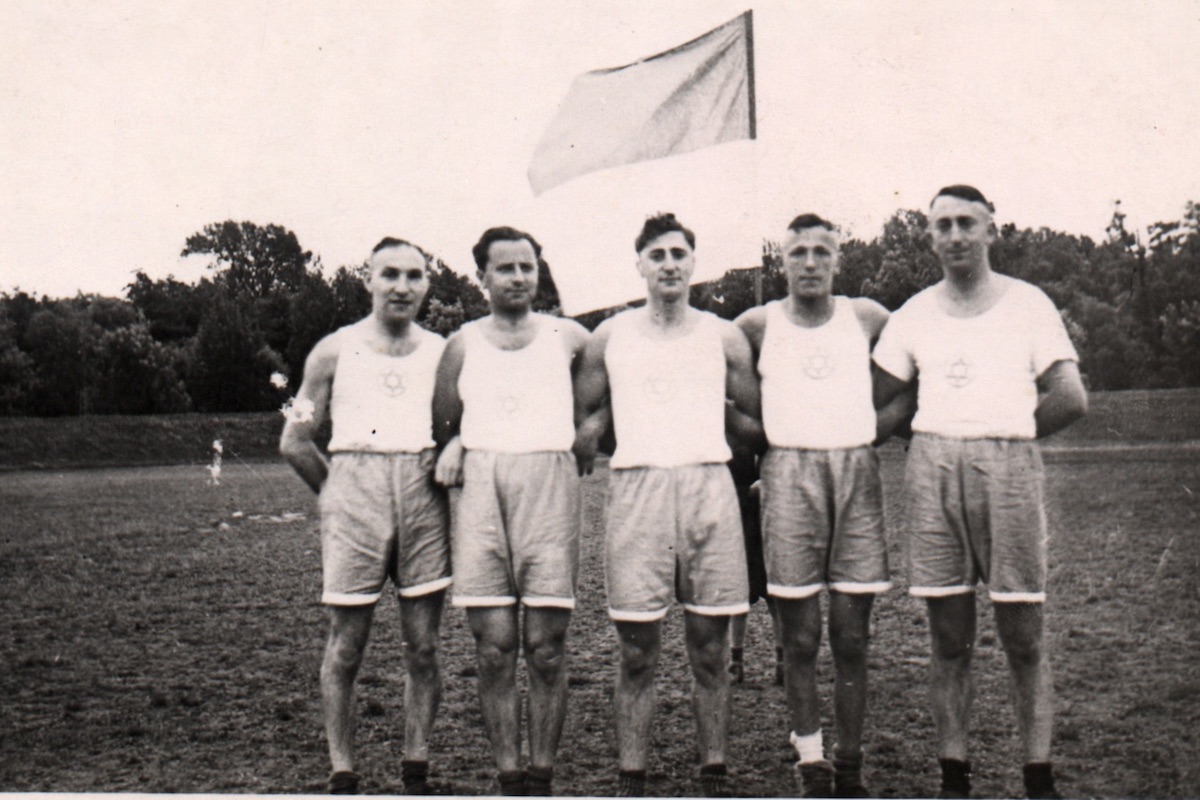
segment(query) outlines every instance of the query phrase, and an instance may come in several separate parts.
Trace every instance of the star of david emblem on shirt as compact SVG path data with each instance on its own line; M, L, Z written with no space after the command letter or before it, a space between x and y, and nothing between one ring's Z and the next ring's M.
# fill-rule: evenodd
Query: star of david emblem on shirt
M828 352L821 350L804 355L801 359L801 367L804 373L810 378L818 380L823 379L831 375L834 370L833 358Z
M389 369L381 375L381 385L385 394L393 397L401 395L405 392L406 388L403 375L397 372L393 369Z
M675 395L675 388L672 382L669 378L661 377L648 377L643 384L643 390L645 395L651 402L660 403L666 403L673 399Z
M946 381L956 388L961 388L971 382L972 378L970 366L961 356L954 361L949 365L946 374Z
M510 393L503 396L500 401L499 406L500 412L507 417L515 417L520 413L523 405L523 397L515 393Z

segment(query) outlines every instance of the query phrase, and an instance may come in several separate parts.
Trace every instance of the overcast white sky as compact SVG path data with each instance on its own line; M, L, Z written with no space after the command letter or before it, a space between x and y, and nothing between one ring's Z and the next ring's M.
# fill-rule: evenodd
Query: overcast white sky
M1187 199L1200 200L1200 4L1193 0L1012 2L763 2L626 0L355 3L253 0L229 2L72 2L0 0L0 287L67 297L79 291L120 295L136 270L193 281L203 272L202 260L178 258L186 237L208 223L230 219L286 225L330 268L359 263L382 235L400 235L428 246L461 272L471 270L469 246L484 228L500 223L526 227L542 240L570 312L638 296L632 240L647 213L673 209L697 231L700 279L755 262L759 244L800 211L821 211L861 238L872 238L895 209L924 207L933 191L946 183L973 182L995 201L999 221L1101 236L1118 197L1136 226L1179 217ZM534 198L525 177L530 155L574 76L588 70L621 65L682 43L753 7L760 139L584 177Z

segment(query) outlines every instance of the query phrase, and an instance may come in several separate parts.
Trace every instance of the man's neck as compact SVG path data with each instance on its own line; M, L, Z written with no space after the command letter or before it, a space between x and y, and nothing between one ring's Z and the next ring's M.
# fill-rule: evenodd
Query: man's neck
M507 331L514 331L519 330L528 325L534 313L530 307L520 309L499 309L493 308L492 312L493 322L497 329Z
M988 262L984 261L981 265L970 270L964 271L946 270L944 275L946 286L951 296L957 299L970 300L979 298L988 292L992 284L993 273Z
M373 332L383 340L402 340L408 338L412 330L413 324L412 320L387 320L375 314L373 318Z
M835 307L835 301L832 295L825 294L818 296L802 296L790 295L787 310L792 320L807 327L817 327L832 318Z
M666 299L653 296L648 297L646 309L653 324L665 328L675 327L684 323L689 309L686 292L677 298Z

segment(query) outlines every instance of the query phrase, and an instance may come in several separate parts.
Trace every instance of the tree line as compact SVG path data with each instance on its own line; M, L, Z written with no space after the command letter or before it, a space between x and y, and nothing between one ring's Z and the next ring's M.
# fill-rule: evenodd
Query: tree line
M369 313L370 298L363 284L366 263L326 271L291 231L278 225L227 221L208 225L187 239L181 254L207 257L208 273L193 284L136 273L121 299L83 294L68 299L37 298L19 290L0 294L0 414L37 416L260 411L279 407L301 378L305 356L322 336ZM994 269L1040 286L1058 306L1081 358L1082 369L1091 390L1200 386L1200 206L1189 201L1180 220L1149 225L1144 234L1128 230L1118 202L1103 242L1042 228L1001 227L990 251ZM918 291L939 280L941 272L926 235L926 214L917 210L899 210L887 222L878 238L843 242L835 293L870 297L893 310ZM692 304L731 319L755 303L783 297L787 291L779 243L765 240L760 268L731 270L717 281L692 286ZM443 336L487 312L487 302L476 283L435 258L431 271L431 288L418 320ZM548 265L543 263L536 309L559 314L559 301ZM590 328L625 306L583 314L577 319ZM283 388L281 374L293 388Z

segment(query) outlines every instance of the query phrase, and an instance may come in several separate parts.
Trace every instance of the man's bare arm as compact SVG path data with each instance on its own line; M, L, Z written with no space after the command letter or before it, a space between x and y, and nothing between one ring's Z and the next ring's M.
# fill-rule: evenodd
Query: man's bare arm
M280 441L280 452L297 473L313 491L319 493L328 474L328 461L315 443L315 435L327 415L337 361L336 341L330 336L323 339L314 347L306 360L303 381L287 412L287 417Z
M916 410L917 381L903 381L872 363L873 402L876 410L876 434L875 445L880 445L893 435L899 435L906 438L911 434L911 422Z
M1088 399L1076 361L1060 360L1051 365L1037 380L1039 399L1035 414L1037 439L1044 438L1063 429L1087 413Z
M602 440L611 427L612 422L609 394L608 376L604 360L609 332L609 327L602 325L586 342L574 374L576 437L573 447L580 475L590 474Z
M726 432L734 439L734 444L748 447L755 452L764 452L767 444L761 418L761 398L758 374L755 368L753 352L749 341L737 324L722 327L726 362Z
M448 341L438 366L432 405L433 433L435 441L441 451L435 469L435 480L445 487L461 485L463 451L459 434L463 409L462 401L457 387L463 364L464 348L461 334L455 333Z

